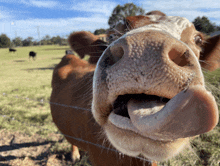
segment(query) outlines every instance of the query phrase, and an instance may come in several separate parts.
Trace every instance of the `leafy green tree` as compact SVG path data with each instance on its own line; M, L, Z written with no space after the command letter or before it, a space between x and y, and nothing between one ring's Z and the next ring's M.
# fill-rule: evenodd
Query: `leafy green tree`
M215 31L215 24L211 23L209 19L207 17L203 16L204 17L199 17L195 18L195 20L193 22L194 25L197 30L204 33L209 34Z
M63 38L61 38L61 43L58 45L68 45L67 39Z
M33 38L34 37L29 37L27 38L22 41L22 45L25 46L29 46L33 45L33 40L32 42Z
M100 28L102 29L98 29L94 31L95 36L96 35L105 34L106 33L106 29Z
M5 48L10 47L11 42L9 36L8 38L6 34L1 34L0 37L0 48Z
M41 41L41 45L51 45L52 41L51 43L51 37L48 35L47 35L44 37L43 38Z
M61 44L61 40L62 40L60 36L59 35L55 37L52 37L51 40L52 44Z
M215 26L215 30L218 31L220 31L220 26Z
M41 45L40 44L40 42L34 41L33 42L33 46Z
M13 42L15 46L22 46L22 38L20 37L17 37L11 41Z
M117 5L114 9L111 16L110 17L108 21L108 23L110 26L111 28L114 24L115 25L121 20L122 20L128 16L143 15L145 12L145 10L140 7L137 7L135 4L131 3L127 3L125 4L124 5L124 6Z
M49 40L52 38L48 35L47 35L43 38L48 41Z

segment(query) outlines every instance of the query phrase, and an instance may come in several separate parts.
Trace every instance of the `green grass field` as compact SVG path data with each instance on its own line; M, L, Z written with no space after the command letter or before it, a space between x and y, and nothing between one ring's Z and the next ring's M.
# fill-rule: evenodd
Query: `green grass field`
M47 138L48 134L53 133L58 131L52 121L49 104L49 100L51 92L51 81L53 69L60 61L60 59L65 55L65 50L70 48L67 46L40 46L35 47L24 47L16 48L17 52L9 54L8 49L0 49L0 117L0 129L6 129L10 131L19 131L31 135L37 133ZM220 166L220 124L212 131L210 133L204 134L198 137L191 142L191 148L187 148L184 152L169 161L158 163L158 165L174 166L179 165L193 166L197 165ZM220 69L211 73L209 72L204 72L206 79L208 80L207 87L216 97L219 102L220 93L219 89L220 85ZM28 57L29 50L37 52L37 59L34 61ZM58 144L52 148L52 151L69 151L69 148L62 149ZM77 165L88 165L87 158L82 161L83 163L77 163Z
M29 134L44 131L37 127L27 127L26 124L42 126L44 128L49 128L52 132L57 131L53 124L51 120L50 111L48 102L50 97L51 89L51 82L52 74L54 66L58 63L64 54L67 47L53 46L42 46L40 47L24 47L16 48L17 52L13 53L9 53L7 49L0 49L0 75L1 79L0 84L1 89L0 90L0 106L1 114L9 116L14 118L18 121L12 121L9 123L3 123L6 119L1 118L2 124L1 127L9 129L20 130ZM35 61L28 58L29 51L33 51L37 52L37 58ZM24 123L17 122L19 121Z

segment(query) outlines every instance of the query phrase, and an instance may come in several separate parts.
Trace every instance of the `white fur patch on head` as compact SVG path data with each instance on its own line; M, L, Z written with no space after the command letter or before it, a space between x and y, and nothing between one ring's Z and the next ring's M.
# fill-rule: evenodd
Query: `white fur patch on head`
M150 20L156 22L156 23L148 25L132 30L131 31L127 33L127 35L132 34L149 30L154 30L161 31L167 33L171 35L177 39L179 40L181 39L181 35L183 31L184 30L189 27L193 25L190 21L185 18L177 16L163 16L153 15L149 15Z
M158 15L149 15L146 17L150 18L150 21L156 22L162 17L164 16Z

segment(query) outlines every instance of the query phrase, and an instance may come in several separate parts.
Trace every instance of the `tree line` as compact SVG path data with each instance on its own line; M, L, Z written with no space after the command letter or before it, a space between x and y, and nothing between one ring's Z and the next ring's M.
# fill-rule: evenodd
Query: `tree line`
M1 34L0 37L0 48L4 48L22 46L28 46L45 45L57 45L55 44L63 45L67 45L67 39L59 36L60 35L53 37L48 36L50 35L46 35L46 36L41 39L43 40L37 41L33 39L35 38L31 37L27 37L26 39L22 39L21 37L17 37L12 40L5 34Z
M33 37L28 37L25 39L20 38L22 37L17 37L11 41L9 37L8 38L6 34L1 34L0 37L0 48L4 48L16 46L22 46L43 45L52 45L56 44L63 45L67 45L67 39L59 36L51 37L48 34L39 41L34 41ZM117 22L121 21L122 20L128 16L143 15L144 15L145 11L145 10L140 7L137 6L132 3L126 3L125 5L121 6L122 5L117 5L114 9L110 17L109 18L108 23L110 28L117 24ZM220 31L220 26L218 26L214 23L211 22L207 17L203 16L204 17L198 17L194 19L193 23L198 31L202 32L208 35L216 31ZM103 34L109 29L105 29L101 28L94 31L95 36L96 35Z

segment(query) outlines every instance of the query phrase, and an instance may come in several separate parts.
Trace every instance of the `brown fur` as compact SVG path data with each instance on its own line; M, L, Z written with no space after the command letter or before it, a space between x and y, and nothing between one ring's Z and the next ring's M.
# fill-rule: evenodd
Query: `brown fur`
M140 27L154 23L156 23L152 21L148 18L150 17L144 16L130 16L126 18L126 26L128 30L126 31L129 31L133 29L135 29L139 27Z
M71 47L80 57L82 60L85 56L86 55L90 55L90 57L89 62L93 64L97 63L98 60L102 53L107 47L106 45L107 43L101 40L96 36L90 32L84 31L79 31L81 32L76 32L71 34L68 39L68 41Z
M144 16L142 15L134 16L130 16L126 17L123 21L119 22L116 26L109 30L108 30L107 34L107 38L109 42L110 43L118 38L127 32L133 29L154 23L156 22L154 22L149 19L148 15L155 15L166 16L165 14L159 11L153 11L148 13ZM111 35L111 39L109 38Z
M165 16L167 15L162 12L157 10L154 10L156 11L152 11L145 14L148 15L156 15Z
M67 55L62 58L62 61L58 64L54 70L52 82L52 86L53 90L51 96L51 103L57 103L64 104L70 106L76 106L80 108L89 109L91 108L92 92L92 83L93 73L95 66L90 64L86 61L79 58L74 55ZM108 148L110 144L103 144L106 138L101 136L102 128L94 121L91 111L88 111L75 108L70 108L51 104L51 111L53 119L55 123L59 129L63 134L82 139L98 145L102 145ZM126 156L120 156L119 153L106 149L101 148L87 143L81 142L66 136L66 138L73 146L73 157L76 161L78 158L74 156L74 154L77 156L79 152L77 147L73 145L75 145L89 152L89 157L91 161L93 166L118 166L130 166L128 165L134 166L143 165L144 161L134 158ZM146 165L152 165L146 163Z
M207 40L204 45L202 49L202 52L200 58L200 62L202 67L210 71L213 71L220 67L220 53L219 55L220 49L220 35L216 36L214 36L208 39Z

